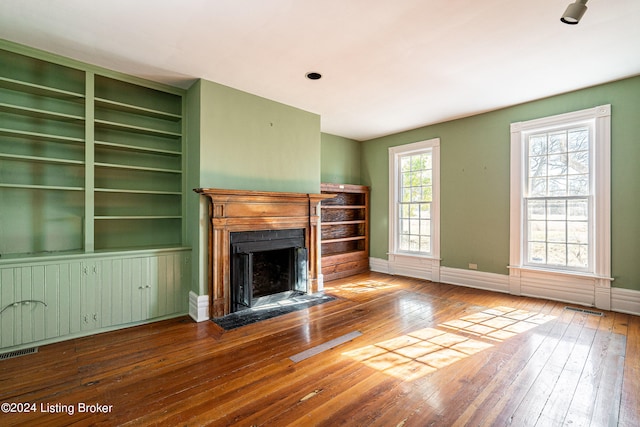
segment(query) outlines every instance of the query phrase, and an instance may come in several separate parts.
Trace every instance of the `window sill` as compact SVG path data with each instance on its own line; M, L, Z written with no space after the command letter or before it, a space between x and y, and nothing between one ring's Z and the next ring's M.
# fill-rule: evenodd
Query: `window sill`
M399 252L388 252L387 254L390 258L391 256L396 257L404 257L408 258L425 259L430 260L441 261L441 258L431 255L425 255L413 253Z
M562 276L567 276L583 278L588 279L596 279L601 280L614 281L614 278L608 277L586 272L572 271L560 270L548 268L538 268L530 266L510 266L512 265L506 267L511 270L524 271L534 272L539 273L544 273Z

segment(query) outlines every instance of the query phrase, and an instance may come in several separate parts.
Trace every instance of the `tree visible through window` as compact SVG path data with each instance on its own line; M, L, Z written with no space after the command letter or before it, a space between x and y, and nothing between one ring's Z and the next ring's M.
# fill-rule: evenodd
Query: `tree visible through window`
M390 236L390 253L431 257L439 257L439 138L389 148L390 210L390 222L389 226Z
M577 274L585 273L594 274L599 277L610 277L610 162L611 138L610 133L611 105L604 105L599 107L511 124L511 233L510 266L515 268L532 267L539 269L563 270Z
M589 260L591 218L590 211L592 192L590 174L590 157L591 126L580 126L549 132L527 134L527 169L525 203L527 244L525 248L527 263L584 269L589 269Z
M398 249L401 251L427 253L431 253L431 205L433 196L432 161L431 150L417 154L401 156L399 160L401 176L400 185L400 199L398 204L399 214L399 240Z

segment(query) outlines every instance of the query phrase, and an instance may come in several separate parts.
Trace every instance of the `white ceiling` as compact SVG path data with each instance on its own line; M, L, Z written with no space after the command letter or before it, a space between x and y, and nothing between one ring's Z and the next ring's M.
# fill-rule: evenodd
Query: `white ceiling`
M579 24L571 27L558 21L570 0L320 0L0 0L0 37L5 39L130 74L187 88L197 78L207 79L321 115L322 131L359 140L364 140L640 74L640 0L589 0L587 12ZM309 70L323 73L323 79L311 82L304 77Z

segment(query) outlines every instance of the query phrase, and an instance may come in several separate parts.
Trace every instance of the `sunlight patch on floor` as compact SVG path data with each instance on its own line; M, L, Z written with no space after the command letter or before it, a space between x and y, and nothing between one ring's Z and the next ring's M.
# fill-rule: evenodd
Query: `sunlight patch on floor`
M342 285L332 286L331 288L331 292L337 294L341 292L359 293L379 291L398 287L398 285L388 283L374 280L364 280L362 281L354 282L350 282Z
M496 307L443 323L434 328L425 328L381 342L343 353L345 355L379 371L405 381L412 381L491 347L495 344L532 329L555 318L556 317L507 307Z

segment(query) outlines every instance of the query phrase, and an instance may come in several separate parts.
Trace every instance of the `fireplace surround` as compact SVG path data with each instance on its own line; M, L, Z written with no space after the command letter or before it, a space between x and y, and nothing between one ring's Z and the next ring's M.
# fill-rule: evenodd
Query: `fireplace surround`
M298 234L296 244L285 247L273 249L277 251L287 249L288 256L281 252L280 257L291 257L294 264L299 263L305 266L293 268L283 275L295 275L293 290L302 290L303 285L307 293L314 293L320 290L322 281L320 266L319 224L320 218L319 202L335 195L327 194L233 190L209 188L199 188L194 191L209 199L208 268L208 283L210 299L210 317L217 318L228 314L244 306L233 301L233 280L231 272L234 262L246 267L248 260L248 254L243 261L234 260L232 241L247 240L242 233L252 232L268 234L278 231L280 236L289 236L279 240L288 240L290 233ZM235 250L239 253L251 254L246 247ZM304 285L300 283L300 276L307 276ZM301 261L302 253L306 254L306 260ZM259 256L279 256L273 253Z

